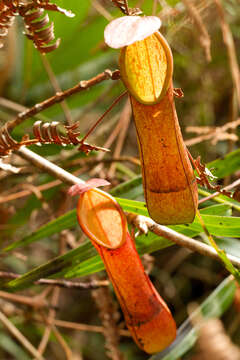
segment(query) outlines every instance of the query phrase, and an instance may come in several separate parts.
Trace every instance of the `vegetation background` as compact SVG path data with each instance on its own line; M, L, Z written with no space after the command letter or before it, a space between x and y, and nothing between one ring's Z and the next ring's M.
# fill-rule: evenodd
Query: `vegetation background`
M136 236L136 243L146 270L159 292L169 305L179 327L178 341L170 350L152 357L140 351L129 336L111 286L107 281L103 266L95 251L77 226L75 213L76 199L67 195L68 185L56 180L51 174L35 166L16 151L3 161L21 170L0 170L0 241L1 251L0 276L1 280L0 303L0 359L64 359L85 360L122 359L137 360L210 359L240 359L240 303L238 286L231 278L222 263L173 243L154 234ZM129 1L129 6L139 6L146 15L154 14L160 17L163 23L161 30L172 48L174 59L174 86L184 89L184 98L175 100L181 128L192 155L201 157L217 178L216 183L226 186L239 179L240 169L239 135L240 83L238 62L240 55L240 0L145 0ZM60 47L45 56L41 54L24 34L24 21L17 15L0 52L0 125L2 126L25 110L63 90L71 88L81 81L93 78L107 69L118 69L118 51L110 49L103 43L104 28L111 19L121 16L120 11L108 0L59 1L55 4L74 12L75 18L68 17L58 12L48 11L50 20L54 22L55 38L61 38ZM135 130L128 101L124 97L111 111L87 140L92 144L111 149L109 153L93 151L87 156L72 145L63 146L54 144L30 147L32 151L85 180L92 177L101 177L110 180L112 194L120 198L124 210L146 215L141 181ZM18 141L26 134L32 136L33 121L58 122L62 124L72 124L79 120L79 130L83 136L95 122L125 89L121 81L108 79L84 91L79 92L25 120L12 131L11 135ZM223 196L218 196L200 204L204 221L219 246L234 256L240 265L240 238L239 202ZM192 225L171 227L176 231L203 242L209 242L197 219ZM199 188L200 199L210 194L209 190ZM201 326L202 318L215 318ZM52 284L46 283L49 276L56 282ZM40 284L33 283L40 279L46 279ZM193 308L198 310L190 319ZM192 326L198 327L198 333L192 330ZM231 271L239 278L237 270Z

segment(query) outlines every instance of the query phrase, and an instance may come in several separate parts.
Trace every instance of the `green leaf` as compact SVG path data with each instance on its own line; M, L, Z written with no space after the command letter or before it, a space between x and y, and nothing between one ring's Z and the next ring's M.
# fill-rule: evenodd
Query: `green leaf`
M64 277L69 278L85 276L99 271L104 270L104 265L100 257L101 256L95 256L73 267L68 270L68 268L64 270L61 274L57 274L58 277L63 275ZM150 253L155 251L160 250L173 245L172 242L164 238L158 236L152 233L148 233L147 235L141 235L136 238L136 247L140 256L146 253Z
M65 267L72 267L84 260L91 257L96 255L96 250L88 240L87 242L61 256L59 256L23 275L19 278L11 281L6 284L2 283L2 286L9 290L29 286L36 280L43 277L48 277L62 271Z
M131 199L135 199L141 195L143 195L142 178L141 174L140 176L135 177L135 178L125 182L119 185L110 191L113 196L119 197L120 196L124 198Z
M134 213L140 215L148 216L149 217L148 211L145 202L137 201L128 199L116 198L116 199L123 209L125 211Z
M239 238L240 236L240 217L236 217L208 215L202 215L202 218L207 228L211 234L211 235L218 236L224 236L235 237ZM189 225L189 228L194 230L199 231L199 233L203 232L202 226L197 218L196 217L193 223ZM170 227L176 230L175 226ZM182 226L181 224L180 227Z
M223 158L215 160L207 164L207 168L213 173L213 175L219 178L223 178L230 175L234 173L238 170L240 169L240 149L237 150L232 152L231 152L223 157Z
M77 223L76 210L72 210L61 216L56 219L49 222L45 225L41 227L35 232L24 238L11 244L4 249L2 250L5 251L9 251L21 246L25 246L29 244L44 238L58 233L65 229L68 229L77 225Z
M42 277L54 276L77 277L84 276L103 270L104 268L99 256L96 256L96 252L90 242L86 242L86 243L62 256L60 256L40 266L25 274L21 277L6 284L4 286L10 289L14 290L25 287L30 286L32 282ZM136 238L136 243L137 249L140 254L149 253L159 250L172 245L173 243L152 233L148 233L147 235L142 235ZM171 227L188 236L192 234L196 235L203 231L199 223L195 223L188 226L182 225ZM205 219L206 225L214 219L224 218L225 221L232 219L235 221L239 222L240 218L235 218L210 215L201 215ZM216 207L220 212L220 207L226 210L226 206L213 206L208 209L209 212L216 212ZM54 224L54 232L63 222L62 218L66 215L56 220L58 225ZM46 235L47 231L52 231L53 229L47 223L47 229L42 228L41 231ZM71 216L69 216L68 222L72 225ZM231 247L231 242L229 241L227 246ZM237 252L233 255L237 256ZM72 216L74 213L72 210Z
M215 238L215 240L218 246L229 254L235 256L240 256L240 243L238 239L229 238L225 237L220 237L222 238Z
M231 206L231 207L239 212L240 212L240 203L237 201L233 199L223 195L218 195L210 200L216 202L220 204L225 204ZM206 189L198 188L198 190L199 194L205 196L203 197L207 197L212 194L210 192L205 190Z
M232 212L231 205L227 204L223 203L225 204L219 204L213 205L200 209L200 212L201 214L216 215L231 216L232 214Z
M213 292L186 321L182 324L178 330L177 338L172 345L162 352L154 355L148 359L151 360L177 360L193 347L196 342L197 338L197 328L192 328L192 323L194 323L194 319L198 320L199 316L201 316L206 319L217 317L217 318L221 317L228 308L232 304L236 287L235 283L230 276L221 283Z
M63 0L58 0L57 4L61 7L72 11L75 15L74 17L70 18L60 13L52 11L48 11L50 21L54 23L55 39L61 38L61 42L59 48L47 55L52 65L53 71L56 73L62 72L77 65L81 62L83 55L89 57L89 52L87 53L87 49L86 40L84 36L86 29L79 25L82 23L86 16L91 3L90 0L85 0L77 3L75 0L68 0L67 2ZM31 65L25 73L25 74L31 82L38 83L43 77L47 79L47 75L42 71L43 67L38 51L34 47L32 43L25 36L25 67ZM94 35L89 32L88 37L92 46L93 36ZM100 34L97 34L99 39Z
M89 240L77 248L72 250L65 254L57 257L42 265L26 273L19 278L6 283L2 283L2 287L6 288L9 290L14 290L24 288L32 285L33 282L44 277L54 276L77 277L88 275L100 271L104 269L100 256L96 256L96 250L90 242ZM151 233L140 236L136 239L136 245L138 250L141 254L158 250L172 245L172 243L168 240Z
M240 237L239 227L240 229L240 218L234 217L211 215L205 215L210 214L224 213L228 207L224 204L213 207L208 207L201 211L203 219L211 234L216 236L235 237ZM19 247L24 246L44 238L60 232L65 229L69 229L77 225L76 210L72 210L43 226L32 234L22 239L11 244L2 250L5 251L9 251ZM149 217L145 202L117 198L119 203L125 211L127 211ZM187 236L192 237L197 235L203 231L198 219L196 218L192 224L171 226L169 227Z

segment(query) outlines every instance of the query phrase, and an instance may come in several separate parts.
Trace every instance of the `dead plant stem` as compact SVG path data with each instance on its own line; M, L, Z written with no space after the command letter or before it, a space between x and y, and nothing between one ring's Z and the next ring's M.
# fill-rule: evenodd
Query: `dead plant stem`
M27 338L23 336L23 335L12 323L0 310L0 320L8 330L23 346L26 350L38 360L43 360L45 359L37 350L27 339Z
M203 255L208 256L217 260L221 261L216 251L211 247L198 241L181 234L165 226L159 225L149 218L141 215L142 222L148 227L148 229L156 234L172 241L179 245L200 253ZM18 154L26 159L38 167L52 175L71 185L76 184L83 183L84 181L78 178L38 155L26 148L21 148L23 149L18 150ZM240 259L234 256L226 254L232 263L240 269Z
M18 114L16 118L5 125L9 131L13 130L14 128L25 120L36 115L49 107L61 102L65 99L75 94L85 90L102 82L103 81L111 79L112 80L118 80L120 77L120 73L118 70L112 71L107 69L107 70L88 80L82 80L76 85L71 88L64 91L58 92L53 96L45 100L40 103L34 105L33 107Z

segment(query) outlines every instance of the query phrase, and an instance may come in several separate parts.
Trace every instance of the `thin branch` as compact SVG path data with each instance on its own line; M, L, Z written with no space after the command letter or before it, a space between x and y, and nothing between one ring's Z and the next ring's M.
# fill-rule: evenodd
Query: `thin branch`
M113 155L115 157L119 157L121 153L124 143L125 139L127 135L127 130L128 130L131 118L132 112L130 101L131 100L127 99L119 120L121 124L121 130L119 134L116 146ZM116 163L112 163L108 172L108 176L110 179L114 177L115 170L116 168Z
M41 54L40 52L40 57L47 73L52 86L56 93L62 91L62 89L61 89L57 79L53 71L50 63L48 59L45 54ZM66 101L67 100L63 100L60 104L62 108L63 112L65 116L66 122L69 125L73 124L72 123L71 113Z
M138 15L142 14L142 11L138 8L129 8L128 1L129 0L111 0L113 4L119 8L121 10L123 14L128 15Z
M60 327L76 330L81 331L85 331L102 333L104 332L104 328L101 326L92 325L82 324L56 319L54 321L54 325ZM119 330L119 334L122 336L131 337L131 336L128 330L120 329Z
M85 290L92 289L96 289L109 286L109 281L105 280L100 281L95 281L93 280L89 282L69 281L62 279L57 280L51 279L40 279L40 280L36 282L36 284L43 285L48 285L61 287L63 288Z
M135 165L136 165L140 166L140 162L137 158L129 156L123 156L119 157L109 158L99 160L98 158L92 157L81 159L83 158L73 160L67 163L66 163L65 167L70 167L78 165L82 166L86 166L89 168L100 163L110 164L116 162L129 162ZM13 193L6 193L6 195L2 193L0 197L0 204L4 203L28 196L32 194L32 190L24 190ZM58 180L55 180L35 187L39 192L44 191L62 184L62 181ZM22 184L22 187L24 187L24 184ZM76 171L79 172L79 169ZM75 174L75 172L72 173Z
M104 147L110 147L114 142L121 130L121 123L120 118L118 122L118 123L109 135L109 136L104 144ZM103 165L102 163L98 163L96 167L91 170L90 175L91 176L93 176L95 174L99 174L103 167ZM99 153L97 156L97 160L99 160L99 162L103 159L104 155L103 153Z
M109 285L109 281L105 280L93 280L88 282L72 281L67 280L63 279L40 279L33 283L37 285L42 285L57 286L63 288L74 289L85 290L92 289L96 289L101 287L105 287ZM21 275L15 273L0 271L0 278L5 279L16 279L20 277ZM34 306L40 306L38 302L36 300L36 305ZM0 291L0 297L5 297L1 295L3 292ZM9 296L17 296L14 294L9 294ZM34 298L31 298L31 302L33 303Z
M221 261L216 251L211 247L198 241L181 234L165 226L159 225L149 218L144 216L141 216L142 221L148 229L156 234L172 241L179 245L187 248L193 251L199 252L201 254L215 259ZM81 184L85 182L78 178L38 155L28 149L24 148L18 151L18 154L28 160L35 165L54 176L69 184ZM240 268L240 259L234 256L226 254L233 264L239 268Z
M31 297L22 295L9 293L4 291L0 291L0 298L2 298L11 301L16 302L29 306L38 308L43 307L48 307L48 303L45 300L45 299L40 296L36 295L35 297Z
M228 23L227 22L225 16L224 10L220 0L214 0L217 10L219 17L223 36L223 40L225 44L227 51L229 59L230 71L231 71L232 79L236 93L238 102L238 107L240 110L240 73L236 52L236 50L232 33Z
M240 186L240 179L237 180L227 186L222 188L222 190L230 190L235 187ZM221 194L219 193L221 192L214 192L214 193L202 199L200 199L198 203L201 204L204 202L209 200Z
M8 131L12 130L18 125L27 119L34 116L40 112L56 104L61 102L65 99L75 94L85 90L102 82L109 79L113 80L117 80L120 78L120 74L119 70L112 71L107 68L105 71L92 78L88 80L83 80L73 87L64 91L56 93L55 95L45 100L40 103L36 104L31 108L27 110L22 112L13 120L9 122L5 125Z
M3 196L5 195L0 196L0 204L3 203L10 201L12 201L23 197L28 196L32 194L32 191L28 190L22 190L24 191L19 191L15 193L10 194ZM41 185L36 188L40 191L42 191L47 190L53 187L60 185L62 182L59 180L55 180L48 183Z
M117 97L109 107L104 113L95 123L88 131L85 135L81 140L82 143L84 143L84 142L87 138L94 130L103 119L113 108L125 95L129 92L125 91Z
M48 312L47 317L43 312L42 314L43 320L46 316L48 319L48 323L47 326L46 326L41 340L38 347L38 351L42 354L44 353L48 344L50 337L52 329L52 325L56 315L56 311L55 309L57 308L60 295L60 290L58 287L54 287L52 295L50 302L51 307Z
M98 309L99 314L104 330L103 334L105 338L105 347L107 351L106 354L110 359L115 360L123 360L123 355L119 347L119 329L117 325L117 321L119 317L119 314L115 305L114 301L108 288L103 288L92 291L92 296ZM93 275L94 279L98 279L98 275Z
M188 249L201 254L212 258L218 261L221 261L216 251L210 246L193 239L177 232L165 226L159 225L149 218L141 215L135 215L131 214L130 221L138 228L140 227L141 230L146 228L157 235L165 238L173 242L178 245L182 246ZM229 259L236 267L240 268L240 259L232 255L226 254Z
M67 360L72 360L73 358L73 354L71 349L68 345L64 338L55 326L52 326L52 332L53 332L55 336L65 353L66 357Z
M103 16L103 17L109 21L113 20L113 17L112 16L100 2L96 0L93 0L92 2L92 6L96 9L99 14Z
M8 319L0 310L0 320L8 330L23 346L26 350L38 360L43 360L45 359L37 350L22 334Z
M226 132L229 130L234 129L236 129L240 124L240 118L238 118L238 119L231 122L229 122L222 126L218 127L202 127L190 126L186 128L187 133L188 132L193 132L201 135L194 138L189 139L184 142L188 146L192 146L199 143L204 141L211 140L214 146L218 141L220 141L230 139L233 141L238 141L238 136L237 138L236 134Z
M211 60L211 52L210 48L211 46L211 42L210 37L201 17L197 9L193 3L192 1L186 0L182 0L182 1L186 7L190 15L194 21L197 27L199 34L199 39L200 43L203 48L204 49L207 61L210 62Z

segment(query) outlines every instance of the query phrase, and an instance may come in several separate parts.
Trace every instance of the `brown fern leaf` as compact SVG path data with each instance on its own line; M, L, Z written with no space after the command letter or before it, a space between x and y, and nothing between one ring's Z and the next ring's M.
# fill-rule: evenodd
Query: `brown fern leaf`
M56 11L64 14L69 17L73 17L75 15L69 11L65 10L53 3L50 3L49 0L34 0L27 3L22 1L16 0L0 0L0 41L6 36L8 32L8 28L11 26L15 16L19 15L23 18L25 25L26 31L25 33L28 38L32 40L36 48L42 53L46 53L50 52L54 50L58 47L60 43L60 38L55 41L54 32L54 27L53 23L50 23L49 18L47 14L44 15L44 10ZM3 42L0 42L0 48L3 44Z
M16 4L14 4L14 1L1 1L0 4L0 49L3 45L3 41L6 36L7 36L9 27L13 24L14 19L17 14L18 14Z
M70 126L64 126L66 131L66 135L61 134L57 128L60 122L44 123L40 121L36 121L33 126L33 133L35 137L31 140L28 135L25 135L20 142L15 141L11 136L8 131L6 125L0 133L0 158L8 155L14 150L18 150L22 146L27 146L35 144L56 144L64 146L65 145L79 145L78 150L83 152L87 154L91 151L109 151L108 149L89 144L79 139L80 133L75 130L79 127L79 123L77 122Z
M29 9L24 7L20 8L20 14L24 20L26 31L25 33L28 38L32 40L36 48L42 53L47 53L57 49L60 43L60 38L55 41L54 30L54 24L49 22L49 18L48 14L44 14L44 9L42 8Z
M35 0L31 2L26 4L20 3L18 9L19 15L23 18L25 25L26 31L25 33L28 38L32 40L36 48L42 53L46 53L50 52L54 50L59 47L60 42L60 38L55 41L54 30L54 24L50 23L48 14L44 14L44 10L48 10L55 11L62 13L69 17L73 17L74 14L66 10L59 7L55 4L51 3L47 0L44 1L40 0Z
M6 126L5 126L1 129L0 136L0 157L2 157L6 156L10 154L12 150L17 150L21 145L11 137Z
M235 192L233 193L224 189L219 185L214 185L210 182L215 178L216 178L205 165L201 163L201 160L199 156L197 159L193 160L193 163L196 170L199 176L199 177L196 178L198 184L210 190L212 190L220 193L221 194L240 202L239 189L235 190Z
M128 2L127 0L111 0L114 4L115 5L126 15L129 15L129 11Z
M57 122L47 123L43 123L40 121L36 121L33 127L33 132L36 139L28 140L28 142L41 143L49 143L47 144L53 143L61 145L65 145L70 144L75 145L79 145L78 150L86 153L87 154L93 150L97 151L101 150L102 151L108 151L108 149L88 144L77 138L80 136L80 132L75 131L79 127L79 123L77 122L72 125L68 126L64 126L66 131L66 135L61 135L56 127L60 124Z

